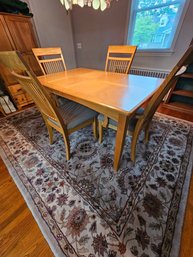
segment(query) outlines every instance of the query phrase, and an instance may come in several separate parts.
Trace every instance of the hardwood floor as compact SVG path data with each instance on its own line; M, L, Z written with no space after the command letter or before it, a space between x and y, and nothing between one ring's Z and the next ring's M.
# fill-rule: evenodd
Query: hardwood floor
M52 257L54 256L50 249L30 211L25 203L23 198L20 193L8 172L2 160L0 158L0 256L3 257Z
M3 257L50 257L54 256L49 247L33 217L15 184L9 174L2 160L0 158L0 256ZM193 257L193 186L193 176L191 182L185 219L183 230L181 245L180 257ZM193 121L193 116L184 114L177 113L176 111L172 111L162 107L160 107L158 111L163 113L188 120Z

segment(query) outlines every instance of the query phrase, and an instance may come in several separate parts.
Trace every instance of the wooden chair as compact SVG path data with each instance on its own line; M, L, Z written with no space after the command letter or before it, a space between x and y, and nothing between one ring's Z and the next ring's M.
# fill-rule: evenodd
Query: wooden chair
M137 48L137 46L120 45L120 46L117 45L113 46L113 45L108 47L108 51L106 61L105 67L105 71L120 73L128 74L130 68Z
M33 53L36 59L39 64L42 71L44 75L58 72L65 71L66 69L66 67L63 55L62 54L61 48L57 47L53 48L32 48Z
M52 47L54 48L32 48L32 51L44 75L49 74L60 72L67 70L66 66L62 52L61 48L57 47ZM59 96L53 95L52 96L52 97L58 107L64 104L69 101L69 100Z
M137 49L137 46L119 45L112 45L108 47L108 51L106 61L105 67L105 71L118 73L127 74L128 74L135 54ZM109 123L109 118L100 114L98 118L99 120L100 128L99 126L100 132L99 136L100 134L99 141L101 144L102 140L102 135L103 127L107 128ZM116 129L116 127L111 124L110 125L109 127Z
M149 130L153 116L164 97L172 87L180 75L181 73L185 71L185 67L193 62L193 44L187 50L183 56L169 74L146 105L145 109L139 108L134 115L130 119L128 125L128 132L132 135L131 150L131 160L135 162L135 156L137 140L140 133L144 128L145 132L145 142L149 141L148 140L149 134ZM105 121L105 117L100 114L98 118L99 122L99 141L102 142L103 130L104 125ZM109 127L116 130L117 121L109 119L105 127Z
M97 114L96 112L75 102L71 101L59 109L54 104L50 96L41 84L35 75L30 69L24 61L20 53L15 51L8 52L0 52L0 61L4 66L8 67L12 74L34 101L38 108L41 113L47 127L51 145L53 141L53 128L60 132L63 136L66 149L66 159L69 160L70 158L70 149L69 134L86 126L93 123L93 130L95 138L97 137L97 128L96 124L97 120L96 118Z

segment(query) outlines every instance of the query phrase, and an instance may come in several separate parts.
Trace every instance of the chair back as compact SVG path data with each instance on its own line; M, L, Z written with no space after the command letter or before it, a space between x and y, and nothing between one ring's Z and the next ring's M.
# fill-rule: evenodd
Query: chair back
M15 51L7 51L5 52L0 52L0 62L2 65L7 67L11 73L22 86L25 91L29 94L35 103L45 119L52 123L53 123L58 127L64 126L65 127L63 120L53 102L51 98L47 92L43 87L33 72L23 59L20 53Z
M105 71L128 74L130 68L137 48L137 46L132 46L124 45L120 46L116 45L114 46L109 46L106 60Z
M66 69L66 67L63 55L62 54L61 48L57 47L53 48L32 48L32 50L35 56L36 60L37 60L44 75L58 72L65 71Z
M193 45L191 45L182 57L174 67L170 73L166 78L158 89L148 103L145 109L144 114L140 118L138 122L141 123L143 123L143 126L150 122L154 114L161 102L165 96L167 94L181 74L185 71L186 67L190 64L193 63ZM182 67L184 68L182 72L180 71Z

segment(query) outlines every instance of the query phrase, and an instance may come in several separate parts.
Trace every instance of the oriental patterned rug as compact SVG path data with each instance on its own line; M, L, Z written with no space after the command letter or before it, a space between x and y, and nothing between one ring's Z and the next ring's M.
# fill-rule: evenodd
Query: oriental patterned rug
M51 248L56 256L81 257L177 257L179 252L180 239L192 167L193 147L193 124L156 113L153 120L150 133L150 141L148 145L143 144L143 133L141 133L137 148L137 156L135 166L130 159L130 137L126 139L121 165L117 174L113 172L113 161L115 132L109 129L104 133L104 140L101 145L94 140L91 127L86 128L74 133L70 136L72 157L70 161L65 161L65 150L62 137L58 132L54 133L55 141L53 145L49 145L48 134L40 113L34 107L9 117L1 119L0 126L0 145L2 158L7 166L11 175L21 192Z

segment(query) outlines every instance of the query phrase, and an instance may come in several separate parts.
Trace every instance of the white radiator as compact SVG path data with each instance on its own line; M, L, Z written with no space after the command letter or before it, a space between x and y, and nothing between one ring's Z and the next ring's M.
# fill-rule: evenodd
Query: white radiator
M164 71L158 70L146 69L137 67L133 67L131 68L129 73L131 74L145 76L155 77L162 78L166 78L169 73L169 71Z

